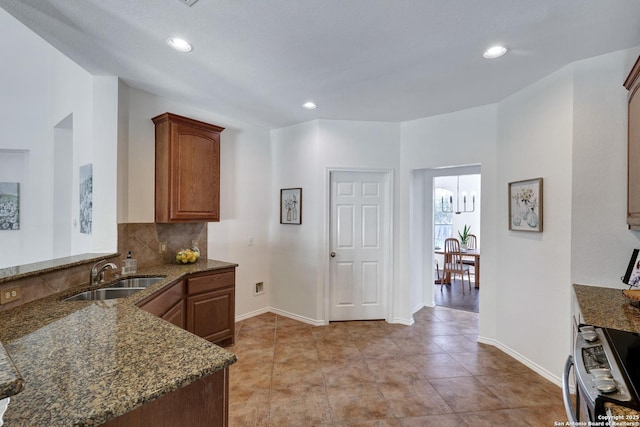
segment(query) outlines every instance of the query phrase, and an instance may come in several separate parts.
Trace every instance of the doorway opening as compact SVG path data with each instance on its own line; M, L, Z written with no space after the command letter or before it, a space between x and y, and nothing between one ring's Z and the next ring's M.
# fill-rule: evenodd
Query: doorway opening
M434 301L435 305L479 313L480 255L481 230L480 223L480 203L481 175L477 172L433 177L433 185L432 189L434 268ZM458 256L445 255L445 239L457 239L462 255Z
M73 115L69 114L54 127L53 156L53 238L53 258L68 256L71 252L72 223L70 219L72 218L73 162Z
M458 232L466 225L471 226L471 232L476 235L479 246L482 238L481 233L480 215L481 197L480 186L481 165L456 166L428 169L416 169L411 171L410 182L409 260L409 272L410 296L413 314L423 307L433 307L437 305L454 305L440 298L441 286L443 298L447 290L453 297L462 296L462 292L459 274L455 277L452 285L444 285L436 284L438 273L436 269L436 260L438 260L439 275L443 274L443 259L437 258L436 247L442 248L445 237L458 237ZM471 291L479 298L479 290L475 286L475 278L480 279L480 270L471 268ZM466 181L471 174L477 176L472 188ZM442 214L434 215L435 208L450 212L450 216ZM465 296L469 295L467 277L465 272ZM440 177L453 177L436 186ZM477 304L469 310L479 312ZM457 309L469 309L461 306Z

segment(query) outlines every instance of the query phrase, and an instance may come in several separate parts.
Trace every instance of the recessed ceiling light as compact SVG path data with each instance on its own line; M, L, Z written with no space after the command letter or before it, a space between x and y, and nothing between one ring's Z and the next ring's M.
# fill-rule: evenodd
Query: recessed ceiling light
M303 108L311 110L312 109L316 109L317 107L317 106L314 102L308 101L310 102L306 102L303 104Z
M174 49L180 52L184 52L184 53L192 51L192 47L186 40L179 38L172 38L174 37L167 39L167 44Z
M489 59L497 58L504 55L507 51L507 48L503 46L494 46L489 48L483 53L483 57Z

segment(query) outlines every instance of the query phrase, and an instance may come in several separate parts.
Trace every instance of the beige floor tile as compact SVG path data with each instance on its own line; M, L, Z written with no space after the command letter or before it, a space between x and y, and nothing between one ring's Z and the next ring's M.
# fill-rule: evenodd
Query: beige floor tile
M331 423L331 415L328 398L324 386L313 386L315 387L302 388L294 387L287 389L274 389L271 394L269 408L269 425L274 426L311 426Z
M400 427L402 426L399 420L395 419L380 419L376 420L356 420L344 422L335 423L334 426L337 427Z
M239 391L230 392L229 407L229 426L240 427L268 427L269 401L270 390L261 390Z
M276 343L275 347L274 360L275 363L313 362L318 362L318 354L315 343L314 341L299 341L297 342Z
M388 338L361 338L352 340L362 355L366 359L392 359L403 355L402 349L396 345L394 341Z
M263 343L259 345L254 345L245 341L237 343L233 348L229 349L239 358L237 363L246 364L254 364L259 363L263 364L267 363L272 364L274 357L274 344L267 344Z
M295 387L324 386L324 382L322 372L318 362L292 362L290 363L275 363L273 368L272 383L273 388L283 389Z
M431 379L430 382L438 392L455 412L480 411L498 409L504 409L508 406L494 394L491 390L486 387L474 377L459 377L455 378L451 378Z
M451 357L460 363L470 372L474 375L496 375L510 373L523 373L522 364L518 362L504 353L500 354L495 352L490 351L478 350L478 351L467 353L450 353Z
M552 425L557 421L566 421L559 388L495 347L478 343L478 314L437 307L420 310L414 317L416 323L412 326L392 325L380 321L366 322L335 322L327 326L315 327L270 313L240 322L236 325L236 344L230 350L238 355L238 362L230 368L230 426L275 427L320 426L347 427L481 426L522 425L537 426Z
M433 341L447 353L466 352L473 352L477 351L480 347L478 343L468 340L465 336L459 335L444 335L442 336L437 336L433 337Z
M527 425L523 417L523 414L516 410L492 410L490 411L480 411L464 413L459 413L458 416L462 419L463 423L462 425L468 426L479 427L520 426Z
M365 361L361 359L353 359L351 360L325 361L320 363L324 379L326 385L334 387L347 386L364 383L376 383L376 378Z
M428 426L441 427L460 427L462 424L462 420L457 414L450 414L446 415L433 415L417 417L408 417L400 419L401 427L424 427Z
M376 420L394 418L391 406L374 383L349 386L333 387L327 385L327 392L331 408L332 418L334 422L372 420Z
M367 359L366 363L373 375L376 381L381 383L390 382L398 382L400 381L409 382L425 378L421 372L411 361L408 357L406 358L396 358L391 361L386 359Z
M399 337L395 336L391 338L402 351L404 355L420 355L429 354L444 353L444 350L436 344L432 338Z
M271 363L242 363L238 362L230 367L229 371L230 385L231 395L240 390L266 389L267 390L271 388L271 382L273 366Z
M440 354L416 355L410 358L412 364L417 368L425 378L441 378L458 377L471 376L471 373L461 364L448 354L444 353L438 353Z
M419 381L378 384L378 388L385 398L390 402L394 415L399 418L413 417L449 413L453 412L451 408L427 380L421 380Z
M562 401L562 394L560 388L535 373L520 374L522 373L508 373L510 374L489 375L476 377L480 382L495 393L509 408L518 408L530 406L552 406Z
M322 361L330 361L337 362L345 360L351 360L355 359L359 360L363 359L362 355L354 343L342 343L338 341L318 340L315 343L318 355L318 359Z

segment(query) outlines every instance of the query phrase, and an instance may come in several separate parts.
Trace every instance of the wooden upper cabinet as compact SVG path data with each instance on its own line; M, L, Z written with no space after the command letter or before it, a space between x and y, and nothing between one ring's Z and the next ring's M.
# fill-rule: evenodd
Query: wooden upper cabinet
M640 92L640 57L639 57L626 80L624 86L629 90L628 105L628 202L627 223L630 229L636 230L640 230Z
M152 119L155 125L155 221L159 223L184 222L219 222L220 198L220 134L225 128L169 113L165 113Z

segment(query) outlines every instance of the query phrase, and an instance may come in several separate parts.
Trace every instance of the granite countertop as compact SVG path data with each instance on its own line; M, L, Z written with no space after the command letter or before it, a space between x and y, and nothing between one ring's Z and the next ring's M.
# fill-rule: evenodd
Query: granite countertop
M10 397L22 391L24 384L23 378L15 366L13 362L7 353L4 347L0 344L0 400Z
M36 276L45 273L71 267L77 265L84 265L91 262L95 262L107 258L111 258L121 255L117 253L89 253L50 260L28 264L4 268L0 269L0 283L18 280L23 278Z
M11 426L34 425L98 425L127 412L154 399L231 365L237 360L235 355L140 309L135 305L159 290L188 274L234 267L238 264L201 259L197 264L181 265L166 265L139 269L135 276L163 275L165 279L129 297L117 300L65 302L61 299L83 290L89 286L80 286L0 313L0 340L24 380L24 390L13 396L4 417L6 424ZM4 388L4 358L0 351L0 393ZM12 386L22 387L21 382ZM11 387L9 380L5 387Z
M633 332L640 332L640 309L631 306L630 302L622 293L622 289L580 285L574 283L573 287L583 318L583 323L601 327Z
M640 426L640 414L635 410L618 405L608 402L604 404L605 408L610 425L625 426L633 427L634 426Z

